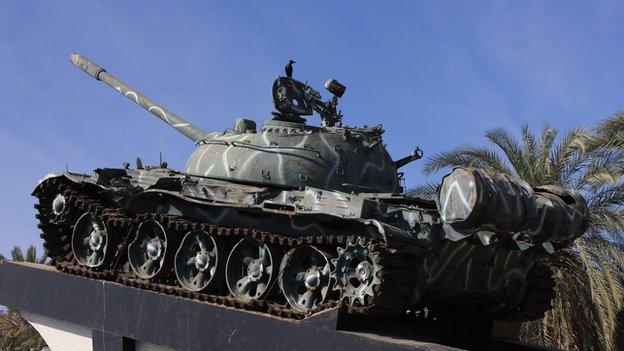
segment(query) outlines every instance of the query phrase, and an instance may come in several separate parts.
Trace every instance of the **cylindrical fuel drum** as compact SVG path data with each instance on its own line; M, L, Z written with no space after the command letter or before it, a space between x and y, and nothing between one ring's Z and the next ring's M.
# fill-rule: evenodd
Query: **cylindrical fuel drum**
M589 225L590 214L588 208L584 199L578 192L565 189L555 186L542 186L534 188L537 200L538 217L533 220L529 228L522 234L530 236L536 242L550 241L550 242L566 244L572 241L585 232Z
M457 228L481 228L495 232L512 232L523 228L527 218L537 217L537 207L533 190L526 182L501 173L491 173L481 169L457 167L449 174L444 177L438 191L438 209L443 220Z
M444 177L438 191L437 206L443 221L460 230L480 230L500 233L521 234L523 240L538 243L547 241L558 242L570 241L579 236L587 229L589 215L586 204L580 194L554 186L545 186L533 189L528 183L520 179L500 173L489 172L485 170L463 167L458 167Z

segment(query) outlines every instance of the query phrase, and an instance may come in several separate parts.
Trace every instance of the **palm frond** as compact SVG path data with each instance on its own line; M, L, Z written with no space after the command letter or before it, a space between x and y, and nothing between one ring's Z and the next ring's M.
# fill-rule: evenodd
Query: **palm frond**
M600 144L609 146L614 147L620 147L624 146L624 109L615 113L614 115L599 122L595 129L600 140Z
M535 176L542 173L530 165L536 165L538 157L539 152L538 147L538 143L535 137L529 128L528 124L524 124L521 131L522 139L522 149L521 156L523 160L523 164L528 166L524 175L524 179L531 184L535 184L537 180Z
M596 233L607 236L608 238L617 242L622 240L622 234L624 231L624 216L621 209L615 208L608 206L592 206L590 211L591 217L591 224L590 231Z
M437 189L439 184L427 182L428 183L418 185L412 188L407 191L407 195L410 196L417 197L429 200L435 200L437 192Z
M504 128L494 128L486 131L486 137L503 151L516 173L523 179L529 172L522 150L517 140Z
M559 179L558 175L554 172L552 165L551 154L556 138L558 131L554 129L547 123L542 126L542 130L540 135L539 150L537 150L533 168L537 170L534 175L538 175L534 181L537 183L547 184L548 183L556 183Z
M523 150L522 154L526 157L532 158L538 155L538 142L532 132L531 132L528 124L524 124L521 131L523 146ZM533 161L532 159L528 161ZM541 144L541 139L540 142Z
M568 185L578 172L582 170L586 164L590 159L588 152L588 145L593 138L587 131L582 128L574 128L564 134L563 138L556 144L552 148L550 159L551 159L551 169L552 179L557 178L557 183L561 185Z
M611 150L602 150L598 153L592 153L586 162L584 162L582 171L577 172L577 177L571 185L577 189L590 189L593 191L589 195L591 196L595 189L599 188L604 185L617 184L624 173L624 169L622 166L624 163L624 153L616 149Z
M490 169L495 171L513 175L514 171L505 165L505 164L498 154L486 148L478 147L469 145L465 145L446 152L441 152L429 157L425 163L423 170L426 174L432 174L442 169L456 166L475 167Z

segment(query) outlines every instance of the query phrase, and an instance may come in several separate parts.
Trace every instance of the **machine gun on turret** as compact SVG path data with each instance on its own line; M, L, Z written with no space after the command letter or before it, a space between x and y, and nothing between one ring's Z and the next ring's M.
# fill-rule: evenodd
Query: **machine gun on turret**
M299 81L290 77L278 77L274 82L272 91L275 108L279 111L274 113L275 119L299 122L303 120L300 116L311 115L316 111L320 116L323 126L328 127L341 126L343 114L337 109L338 99L344 94L346 87L335 79L331 78L325 83L325 87L333 96L327 101L323 101L320 93L305 83Z

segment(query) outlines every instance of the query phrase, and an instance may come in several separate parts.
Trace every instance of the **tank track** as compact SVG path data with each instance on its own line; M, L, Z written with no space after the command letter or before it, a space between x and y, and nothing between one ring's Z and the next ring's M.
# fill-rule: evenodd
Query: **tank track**
M128 240L140 222L147 220L154 220L158 222L175 237L180 238L190 230L203 230L216 237L237 239L245 237L251 237L280 248L284 251L302 244L314 245L335 252L338 246L357 241L367 244L371 242L371 238L355 235L338 235L291 237L269 232L245 228L229 228L208 223L196 222L176 216L150 213L133 215L126 215L113 200L107 200L103 191L96 191L55 178L46 180L39 186L35 194L39 199L39 203L35 205L44 246L57 269L65 273L83 276L88 278L111 281L133 287L244 310L262 312L285 318L300 319L329 308L341 306L353 314L380 316L398 315L409 303L416 284L415 272L418 261L413 254L395 252L387 247L385 243L372 240L371 248L380 253L380 264L384 267L379 274L381 283L373 287L375 295L366 306L355 305L349 306L341 302L335 297L323 303L313 310L306 312L297 311L289 307L282 297L276 283L271 294L263 300L242 301L230 296L200 292L191 292L179 286L172 269L167 276L154 281L137 278L129 267L124 254L127 248ZM71 247L72 227L78 217L85 212L90 212L99 216L105 223L115 247L114 254L103 267L93 268L79 265L73 255ZM57 218L50 218L50 202L58 194L65 196L69 210Z

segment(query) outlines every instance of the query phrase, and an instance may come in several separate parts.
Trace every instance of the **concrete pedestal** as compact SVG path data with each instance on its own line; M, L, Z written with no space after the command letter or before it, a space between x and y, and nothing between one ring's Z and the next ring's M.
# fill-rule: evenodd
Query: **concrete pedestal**
M2 261L0 265L0 304L23 311L25 317L40 333L53 351L118 351L169 350L188 351L211 350L438 350L458 350L451 347L438 344L435 336L414 332L394 334L387 324L378 332L368 324L365 332L354 330L342 330L339 309L329 310L300 321L287 320L263 314L238 310L125 286L115 283L74 276L58 272L51 267L32 264L20 264ZM509 343L493 342L479 349L505 350L517 350L536 349Z

